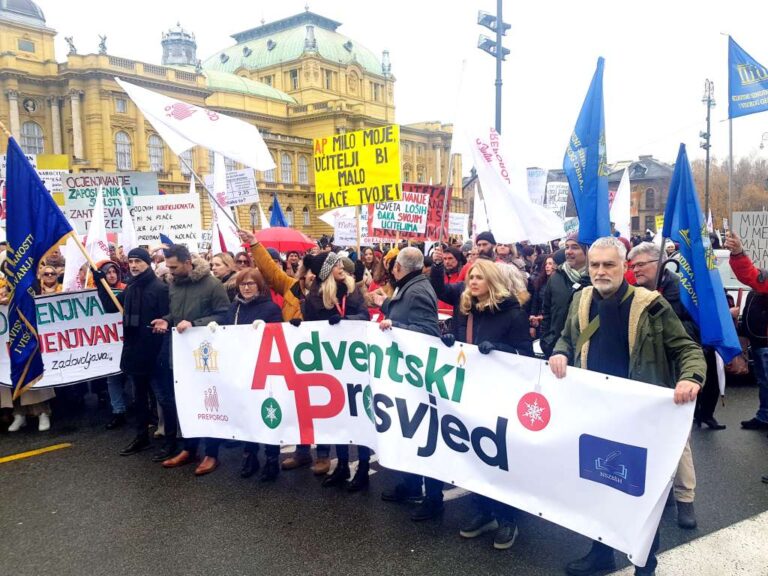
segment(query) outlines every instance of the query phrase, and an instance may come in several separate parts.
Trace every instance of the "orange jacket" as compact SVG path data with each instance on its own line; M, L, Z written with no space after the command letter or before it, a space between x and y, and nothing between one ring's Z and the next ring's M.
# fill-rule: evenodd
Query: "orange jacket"
M289 321L293 319L302 319L301 302L301 288L298 280L290 276L278 265L274 261L269 253L259 242L250 246L254 266L258 268L270 288L283 297L282 316L284 321Z

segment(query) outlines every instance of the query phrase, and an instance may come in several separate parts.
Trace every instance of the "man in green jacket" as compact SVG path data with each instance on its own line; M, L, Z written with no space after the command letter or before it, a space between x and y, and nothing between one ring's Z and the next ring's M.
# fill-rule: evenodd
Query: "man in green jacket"
M172 361L169 332L170 327L175 327L180 334L192 326L206 326L228 310L230 303L224 284L212 275L209 264L202 258L193 259L188 249L182 245L173 245L165 251L165 262L173 278L169 288L169 314L151 322L154 332L166 334L162 354L166 354L170 366ZM178 455L163 462L163 467L170 468L195 461L199 438L185 439L184 448ZM218 463L212 448L196 471L199 476L209 472L217 467Z
M660 386L674 388L674 401L678 404L694 401L704 384L707 367L701 349L688 335L670 305L658 292L628 285L624 278L626 270L626 247L613 236L595 240L588 252L589 272L592 286L584 288L574 296L563 331L548 362L555 377L564 378L568 365ZM586 576L615 568L614 550L600 542L593 542L592 548L586 556L568 564L565 571L572 576ZM657 531L645 568L636 567L635 575L655 575L659 536Z

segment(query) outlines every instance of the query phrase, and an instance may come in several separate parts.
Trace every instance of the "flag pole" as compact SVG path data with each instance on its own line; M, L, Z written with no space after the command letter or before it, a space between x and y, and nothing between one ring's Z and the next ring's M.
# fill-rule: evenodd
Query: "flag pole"
M361 258L361 221L360 223L361 215L361 210L359 204L355 209L356 231L357 256L357 258Z
M205 190L208 195L210 203L212 202L218 206L224 214L227 219L238 229L240 229L239 225L227 210L217 200L212 192L208 188L203 180L195 171L190 164L189 165L182 156L178 156L182 164L189 170L193 177L197 179L197 180Z
M728 121L729 123L729 161L728 184L728 213L729 223L732 223L732 190L733 168L733 143L732 122L732 118L729 117Z
M445 192L443 200L440 224L438 238L438 243L442 245L444 233L446 213L448 201L448 196L452 189L451 185L452 181L454 158L455 154L451 154L449 150L448 173L445 186Z

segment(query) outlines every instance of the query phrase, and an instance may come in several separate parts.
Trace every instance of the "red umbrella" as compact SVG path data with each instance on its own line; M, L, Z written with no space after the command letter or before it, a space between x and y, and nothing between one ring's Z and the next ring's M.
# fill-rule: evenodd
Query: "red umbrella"
M281 252L285 252L293 250L301 252L306 251L316 246L316 243L310 238L301 232L292 228L280 227L273 227L256 232L255 236L260 243L267 247L274 248Z

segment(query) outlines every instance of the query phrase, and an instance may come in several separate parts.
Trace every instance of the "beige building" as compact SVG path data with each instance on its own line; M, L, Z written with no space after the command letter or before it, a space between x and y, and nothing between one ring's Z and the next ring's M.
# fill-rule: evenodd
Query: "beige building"
M268 212L275 194L292 225L316 237L333 230L319 219L314 207L314 177L312 169L312 138L395 123L394 89L395 80L386 50L379 55L337 31L342 24L308 11L232 35L235 43L203 61L197 59L195 35L178 26L162 33L157 52L162 51L161 65L134 61L127 55L110 55L104 39L97 54L79 54L73 39L68 37L69 52L61 63L54 51L55 30L49 27L41 10L32 0L0 0L0 118L28 154L67 154L72 172L137 170L156 172L161 188L170 193L187 192L191 175L112 79L116 77L252 123L259 128L276 162L275 170L256 173L263 209ZM467 205L460 192L461 165L458 158L449 178L449 154L452 127L435 121L401 126L401 150L403 181L454 185L453 211L467 212ZM195 171L202 176L211 173L212 155L205 149L193 149L185 155ZM239 206L238 218L245 228L257 220L258 206ZM211 220L208 200L202 201L204 226Z

